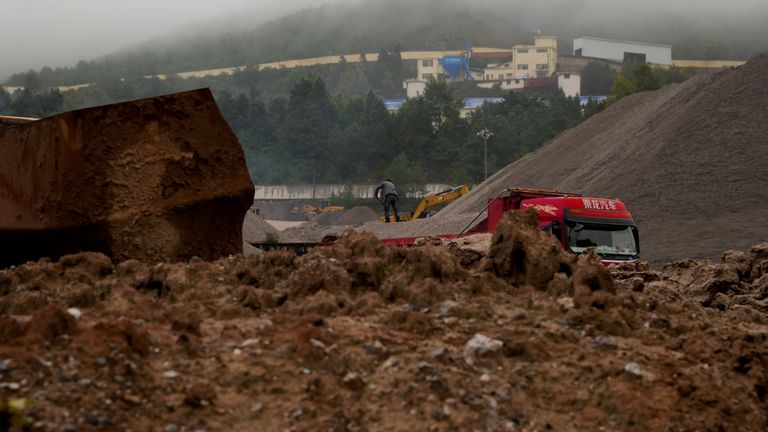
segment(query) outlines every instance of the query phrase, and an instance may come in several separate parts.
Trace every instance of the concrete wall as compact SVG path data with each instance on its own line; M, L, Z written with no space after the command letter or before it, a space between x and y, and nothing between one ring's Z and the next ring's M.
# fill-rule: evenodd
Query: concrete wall
M254 200L278 200L301 199L328 199L334 196L340 196L344 194L346 185L342 184L325 184L321 185L309 185L287 186L283 185L269 186L255 186ZM374 184L352 184L352 196L359 198L374 198L373 194L376 187ZM446 184L427 184L425 193L413 197L421 197L427 195L444 191L453 187Z
M672 65L678 67L683 68L706 69L721 69L725 68L742 66L747 62L743 61L735 61L713 60L673 60Z
M606 39L586 37L574 39L573 47L575 56L580 49L581 51L580 56L598 58L619 61L623 61L625 53L637 53L646 55L646 62L655 64L668 65L672 64L672 47L667 45L651 44L639 42L622 41Z

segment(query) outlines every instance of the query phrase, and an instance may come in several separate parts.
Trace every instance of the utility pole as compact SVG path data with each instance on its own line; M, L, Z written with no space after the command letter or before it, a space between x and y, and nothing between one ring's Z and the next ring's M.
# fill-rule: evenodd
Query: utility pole
M487 128L483 128L482 130L477 133L477 135L484 139L484 161L485 159L484 167L485 181L488 177L488 163L487 142L488 138L492 137L493 133L489 130Z

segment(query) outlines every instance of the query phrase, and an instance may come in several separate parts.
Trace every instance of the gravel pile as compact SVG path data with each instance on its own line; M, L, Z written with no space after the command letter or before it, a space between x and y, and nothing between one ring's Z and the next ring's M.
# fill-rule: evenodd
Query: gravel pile
M255 210L252 207L246 214L243 223L243 240L247 243L257 243L264 242L268 235L278 238L280 237L279 231L264 220L261 216L257 215Z
M715 259L723 249L743 249L756 242L768 240L768 231L762 222L768 218L768 155L766 144L768 133L768 55L760 55L741 67L712 74L701 74L681 84L667 86L659 91L639 93L623 99L575 128L564 133L540 149L503 169L465 196L448 206L435 216L435 220L483 210L489 198L510 187L534 187L576 192L593 196L619 198L629 206L640 228L643 258L655 265L682 257Z
M319 225L326 226L334 226L339 225L341 226L361 224L366 222L375 221L378 219L378 214L369 207L364 206L361 206L338 212L326 213L319 215L316 220Z

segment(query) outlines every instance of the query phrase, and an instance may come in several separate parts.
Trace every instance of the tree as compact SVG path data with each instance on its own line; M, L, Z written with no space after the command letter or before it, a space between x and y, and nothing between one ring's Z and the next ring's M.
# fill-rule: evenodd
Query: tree
M612 96L612 101L616 101L626 96L636 93L638 89L637 85L632 79L626 78L622 75L616 75L614 78L611 92Z
M610 95L614 73L608 65L604 63L590 62L581 69L581 95Z
M2 87L0 87L0 113L4 113L9 109L11 102L11 95Z
M43 84L38 73L31 69L24 75L22 86L23 86L25 90L34 91L39 91L43 88Z
M636 64L633 70L633 79L637 86L637 91L650 91L660 89L660 83L654 74L650 66L646 63Z
M397 184L400 189L405 191L404 197L409 194L416 194L424 191L426 182L425 178L425 174L423 169L418 162L411 161L405 153L400 153L389 163L385 169L385 177L390 178Z
M653 73L654 75L661 85L684 82L695 74L695 72L689 68L681 68L674 66L667 68L659 67L653 68Z

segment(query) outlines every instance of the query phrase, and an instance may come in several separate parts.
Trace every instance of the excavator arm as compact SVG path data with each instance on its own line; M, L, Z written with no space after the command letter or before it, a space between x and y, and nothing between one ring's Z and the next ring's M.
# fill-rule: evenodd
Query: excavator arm
M460 185L449 190L428 196L421 200L413 214L411 219L418 219L423 213L427 209L444 203L452 201L464 195L469 192L469 187L466 185Z
M467 185L461 185L448 190L427 196L420 201L414 212L410 215L400 215L400 221L404 222L417 219L423 216L425 211L430 208L438 205L452 201L468 193L470 190ZM386 222L386 221L382 216L379 221Z

